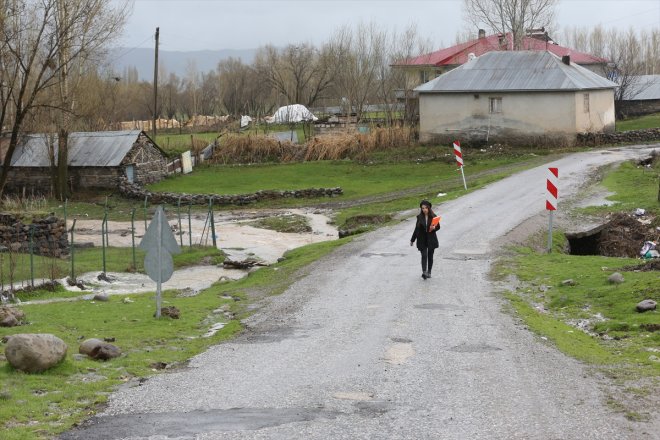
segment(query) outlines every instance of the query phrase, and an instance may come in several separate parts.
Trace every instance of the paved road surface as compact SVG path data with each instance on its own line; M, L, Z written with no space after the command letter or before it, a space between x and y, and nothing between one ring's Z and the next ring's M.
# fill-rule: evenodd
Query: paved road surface
M517 175L438 207L444 221L432 280L422 281L417 250L408 245L413 226L413 219L363 236L308 268L310 273L248 320L251 331L233 341L214 347L192 360L189 370L156 376L140 386L114 393L106 410L82 429L62 435L62 439L537 439L658 439L650 424L629 422L606 406L601 384L585 367L544 343L502 310L503 303L487 278L495 240L532 216L544 215L546 167L539 167ZM552 163L560 169L560 205L598 165L648 154L650 147L576 154Z

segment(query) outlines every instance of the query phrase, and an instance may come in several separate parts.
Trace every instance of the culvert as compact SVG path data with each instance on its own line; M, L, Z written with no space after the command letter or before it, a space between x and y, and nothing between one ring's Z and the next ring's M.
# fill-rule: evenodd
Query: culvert
M603 230L607 224L603 224L586 231L567 233L565 235L567 239L569 248L567 252L571 255L600 255L601 251L600 244Z

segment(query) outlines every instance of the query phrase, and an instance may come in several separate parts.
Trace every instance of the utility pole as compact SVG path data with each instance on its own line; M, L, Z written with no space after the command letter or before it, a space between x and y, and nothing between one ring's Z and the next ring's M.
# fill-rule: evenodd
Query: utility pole
M157 26L155 36L155 53L154 76L154 98L153 121L153 128L152 126L153 134L153 141L156 142L156 138L157 130L156 126L157 118L157 95L158 73L158 57L159 35L159 28Z

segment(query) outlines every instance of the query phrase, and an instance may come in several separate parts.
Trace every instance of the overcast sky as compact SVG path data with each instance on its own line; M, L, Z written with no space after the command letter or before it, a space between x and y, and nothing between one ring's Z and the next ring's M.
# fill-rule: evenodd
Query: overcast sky
M412 23L416 25L419 33L430 40L435 49L452 45L458 32L466 29L461 10L462 0L192 0L133 0L133 11L118 45L125 47L153 47L155 28L160 27L160 50L190 51L194 50L251 49L270 44L281 47L288 44L306 42L317 44L327 41L339 26L373 22L391 31L401 31ZM560 31L569 26L593 26L600 24L608 28L613 27L627 29L631 26L647 29L660 27L660 0L560 0L556 18L561 29L554 34L561 45Z

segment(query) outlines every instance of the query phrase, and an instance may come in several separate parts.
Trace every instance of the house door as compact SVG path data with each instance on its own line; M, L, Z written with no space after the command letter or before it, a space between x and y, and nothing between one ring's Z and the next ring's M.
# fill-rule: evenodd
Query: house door
M127 178L129 183L134 183L134 165L127 165L125 169L126 176Z

